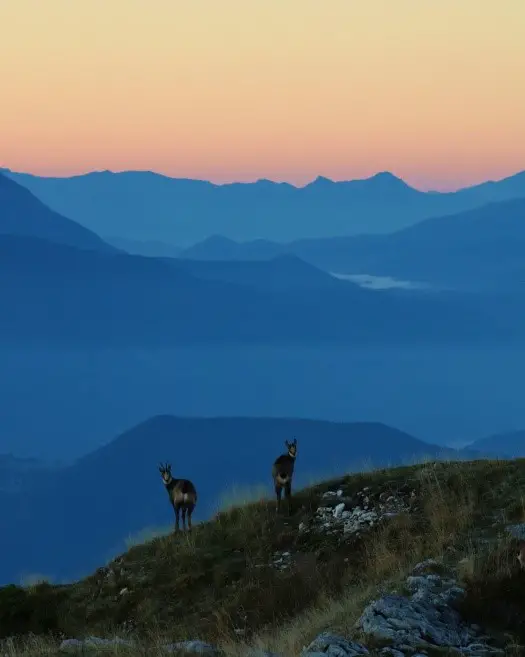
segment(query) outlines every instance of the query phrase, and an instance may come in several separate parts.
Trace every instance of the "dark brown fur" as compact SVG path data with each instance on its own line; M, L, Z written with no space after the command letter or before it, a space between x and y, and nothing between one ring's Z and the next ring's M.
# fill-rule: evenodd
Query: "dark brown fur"
M284 441L287 448L287 453L280 455L274 462L272 469L272 476L274 484L277 502L277 512L280 511L282 492L284 488L285 498L287 500L288 514L291 514L291 497L292 483L297 450L297 439L291 443Z
M192 482L186 479L176 479L172 476L170 463L165 465L159 465L159 469L166 489L175 514L175 531L179 531L179 520L182 511L182 518L183 530L186 530L186 517L188 522L188 531L192 529L191 517L197 502L197 492L195 487Z

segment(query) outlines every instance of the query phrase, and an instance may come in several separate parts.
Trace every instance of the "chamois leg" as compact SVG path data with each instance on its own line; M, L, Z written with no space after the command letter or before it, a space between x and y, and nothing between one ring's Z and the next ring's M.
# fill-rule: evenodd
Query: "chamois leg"
M182 509L182 520L183 530L186 531L186 514L187 510L186 506L183 506Z
M282 488L280 485L276 484L275 486L276 500L276 512L279 513L281 504Z
M180 508L180 506L178 505L174 505L175 517L175 531L179 531Z
M192 520L191 522L192 515L194 508L195 507L191 506L189 507L188 508L188 513L187 517L188 523L188 531L191 531L192 527Z
M288 515L291 515L291 482L288 482L285 486L285 498L287 502L287 505Z

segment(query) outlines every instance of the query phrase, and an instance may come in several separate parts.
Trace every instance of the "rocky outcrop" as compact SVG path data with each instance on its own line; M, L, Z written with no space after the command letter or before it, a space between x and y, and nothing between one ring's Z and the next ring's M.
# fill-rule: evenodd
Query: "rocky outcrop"
M317 508L315 515L310 521L301 523L298 530L302 533L313 532L339 536L343 540L352 536L358 536L380 523L401 513L410 513L416 508L417 500L417 495L414 489L406 487L394 493L382 491L373 491L370 487L366 487L355 496L347 497L342 489L326 492L321 496L325 504Z
M323 632L314 639L301 653L301 657L321 657L328 654L328 657L357 657L361 655L369 655L369 650L361 644L329 632Z
M471 657L480 657L504 655L504 651L491 645L490 637L482 634L480 626L465 624L454 605L466 592L458 585L451 572L447 572L440 563L429 558L415 567L405 582L404 592L389 593L369 602L355 626L355 630L361 642L329 632L323 632L301 651L301 657L358 657L364 655L380 655L384 657L423 657L436 651L444 651L448 654L467 655ZM217 657L219 651L213 646L204 642L195 640L181 642L164 646L165 652L182 652ZM83 641L69 639L62 642L61 649L94 648L112 644L133 645L128 641L117 639L107 640L91 637ZM247 657L280 657L263 651L251 651Z
M489 655L504 655L504 651L490 645L490 637L481 634L479 626L465 624L453 604L465 594L450 573L446 574L438 562L430 559L417 565L405 582L406 594L390 593L370 602L364 610L355 627L365 645L375 646L373 653L389 657L423 656L433 651L445 651L449 654L467 655L478 657ZM336 635L323 633L304 649L301 657L321 657L322 652L338 657L353 657L372 653L372 648Z

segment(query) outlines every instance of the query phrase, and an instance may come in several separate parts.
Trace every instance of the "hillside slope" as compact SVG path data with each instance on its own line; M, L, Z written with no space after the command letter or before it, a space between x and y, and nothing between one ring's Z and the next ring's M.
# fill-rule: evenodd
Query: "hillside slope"
M166 536L135 546L83 580L65 586L39 585L24 589L13 586L0 588L0 637L36 633L37 637L18 643L26 656L52 653L64 637L119 636L136 643L136 648L116 645L114 650L131 656L168 654L162 644L192 640L207 641L218 646L224 655L247 655L249 645L281 655L300 655L301 649L317 637L320 652L337 643L347 655L366 654L359 646L352 653L348 642L356 640L369 646L371 655L393 654L381 650L386 644L406 655L423 654L520 655L525 641L523 586L525 578L516 561L516 543L509 530L525 518L519 490L525 483L525 461L455 463L434 463L336 478L295 494L292 516L276 515L273 503L262 499L250 505L226 509L211 521L195 527L193 533ZM17 654L15 641L9 654Z
M116 252L117 249L103 241L98 235L79 224L59 214L48 207L26 188L0 172L0 235L14 235L39 238L58 243L73 246L79 248L105 252Z
M60 578L72 577L90 570L121 546L124 539L146 527L164 526L173 522L173 515L157 470L158 461L171 461L174 474L190 478L198 488L200 501L194 518L205 519L216 511L224 495L235 494L235 490L272 489L271 464L284 448L284 441L296 436L300 444L295 485L302 485L343 468L348 471L375 466L404 463L442 455L460 458L467 454L425 443L401 431L376 423L338 423L323 421L277 418L187 418L168 416L156 416L122 434L109 443L61 470L33 490L30 483L26 489L14 498L11 506L0 518L5 555L0 564L0 582L16 580L29 572L44 572ZM39 550L35 552L30 537L36 532L39 536ZM33 506L36 493L39 501L38 507Z

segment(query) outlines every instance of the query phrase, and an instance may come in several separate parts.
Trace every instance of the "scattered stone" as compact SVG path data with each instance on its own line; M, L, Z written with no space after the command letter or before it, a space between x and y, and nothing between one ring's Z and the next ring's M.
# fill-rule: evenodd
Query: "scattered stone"
M61 643L58 650L75 650L83 648L83 641L76 639L64 639Z
M291 553L288 550L283 552L275 552L270 566L280 571L287 570L291 568L293 562Z
M440 569L443 565L435 559L429 558L418 564L414 567L413 571L413 575L421 575L426 573L435 572L436 569Z
M525 540L525 523L521 523L517 524L511 525L506 526L506 530L515 538L519 540Z
M302 522L299 526L299 533L314 531L337 536L342 540L355 535L360 536L362 532L371 528L381 521L412 510L415 496L415 492L409 489L402 495L396 495L389 493L384 493L373 494L369 486L352 497L345 497L343 489L327 491L322 494L321 499L326 500L326 504L318 508L313 519L308 523Z
M322 655L327 655L330 657L357 657L361 655L368 655L369 651L365 646L329 632L324 632L319 635L306 647L301 651L301 657L322 657Z
M379 651L379 655L383 655L385 657L405 657L405 653L401 651L391 647L384 647Z
M83 640L75 639L64 639L60 645L59 650L79 650L103 648L122 646L131 647L135 644L130 640L124 640L119 637L115 637L111 639L106 639L94 636L90 636Z
M218 654L218 649L210 644L199 640L187 640L189 641L184 641L166 645L164 647L167 652L183 652L204 655L211 657L216 657Z

